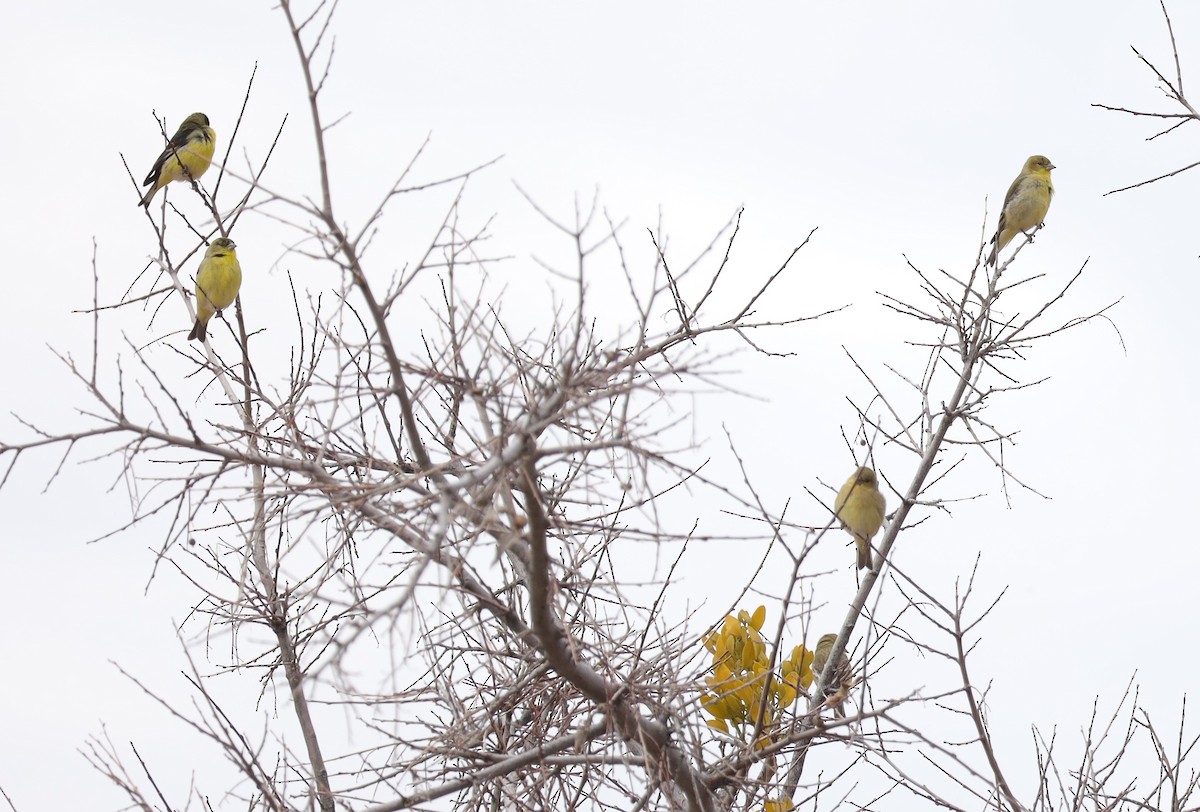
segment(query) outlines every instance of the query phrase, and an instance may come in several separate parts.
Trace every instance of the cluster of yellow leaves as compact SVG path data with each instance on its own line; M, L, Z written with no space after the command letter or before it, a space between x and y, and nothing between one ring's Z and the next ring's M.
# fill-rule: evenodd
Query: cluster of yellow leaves
M813 681L812 662L814 653L798 645L774 672L770 667L766 644L760 632L767 616L765 606L759 606L752 615L741 609L736 616L727 616L721 626L706 637L704 644L712 656L712 672L705 680L707 691L701 698L702 708L714 718L706 721L709 726L730 734L732 726L743 732L754 729L761 717L763 730L769 730L781 712L794 702L800 689L807 689Z

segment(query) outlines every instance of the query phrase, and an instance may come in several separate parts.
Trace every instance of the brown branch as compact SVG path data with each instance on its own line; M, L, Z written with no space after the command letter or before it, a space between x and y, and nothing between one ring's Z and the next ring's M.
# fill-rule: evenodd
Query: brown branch
M685 756L671 744L668 731L660 722L640 717L622 687L608 683L591 667L574 656L569 642L555 617L550 587L547 545L547 523L532 461L525 459L521 467L520 485L528 518L527 537L531 552L529 580L531 624L539 646L554 670L600 707L605 708L625 739L643 750L652 767L661 767L680 790L692 812L716 812L715 799L700 777L689 765Z

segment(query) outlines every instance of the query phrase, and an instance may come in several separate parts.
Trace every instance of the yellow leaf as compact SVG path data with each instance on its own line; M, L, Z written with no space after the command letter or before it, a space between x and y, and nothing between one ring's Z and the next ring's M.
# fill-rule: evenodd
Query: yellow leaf
M781 666L781 670L784 674L787 681L793 684L797 683L806 689L810 686L813 680L811 665L815 654L801 646L796 646L791 655Z
M733 719L740 715L738 703L732 702L726 697L710 696L702 699L702 706L705 711L717 719Z
M750 670L753 666L757 658L755 646L751 645L746 645L743 649L742 653L741 664L743 669Z
M755 611L750 619L750 626L757 631L761 630L766 618L766 609L765 605L760 605Z
M761 695L761 691L758 685L753 683L745 684L734 691L730 696L746 707L757 707Z

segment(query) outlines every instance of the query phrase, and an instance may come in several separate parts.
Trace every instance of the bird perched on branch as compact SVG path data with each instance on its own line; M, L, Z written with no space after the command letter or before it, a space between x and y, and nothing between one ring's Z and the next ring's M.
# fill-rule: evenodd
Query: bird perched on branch
M843 652L838 661L836 669L827 682L826 699L827 705L833 707L837 716L845 716L843 704L854 684L853 674L848 656ZM818 675L826 669L830 653L837 638L837 634L828 634L820 636L811 666L814 675Z
M184 120L154 164L142 185L150 187L138 204L146 208L156 193L170 182L195 180L204 174L210 166L215 150L215 132L209 125L209 118L204 113L194 113Z
M1046 156L1035 155L1028 158L1019 174L1007 191L1001 212L997 232L992 241L994 245L987 264L995 265L1000 251L1019 233L1024 233L1043 222L1049 208L1054 189L1050 174L1055 167Z
M222 237L214 240L208 248L196 274L196 302L197 318L187 340L205 340L207 325L212 316L230 306L237 297L242 279L241 269L236 254L236 245L232 239Z
M870 541L882 526L886 508L886 499L879 490L875 472L870 467L858 467L840 489L834 502L834 511L843 528L854 538L857 549L857 568L863 569L871 566L871 552Z

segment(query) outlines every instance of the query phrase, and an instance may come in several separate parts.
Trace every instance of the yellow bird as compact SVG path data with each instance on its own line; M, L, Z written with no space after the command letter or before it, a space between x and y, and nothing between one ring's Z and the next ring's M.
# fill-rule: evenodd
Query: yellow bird
M231 305L237 297L242 279L241 269L236 254L236 244L230 238L216 238L208 248L197 272L196 281L197 318L187 340L205 340L207 324L213 316Z
M1050 173L1055 167L1046 156L1035 155L1028 158L1018 176L1012 183L1007 191L1001 213L997 232L992 241L994 245L987 264L995 265L999 252L1019 233L1023 233L1042 223L1048 211L1054 191Z
M827 703L835 708L836 715L844 716L843 704L853 686L853 674L848 657L843 652L836 669L827 683ZM820 673L826 668L829 655L837 638L837 634L827 634L820 637L814 653L814 657L811 666L814 676L819 678Z
M168 145L157 159L142 185L150 187L138 204L148 208L150 202L159 189L174 181L185 181L197 179L205 173L211 164L215 148L215 132L209 125L209 118L204 113L194 113L186 118L172 137Z
M862 569L871 567L871 552L870 541L882 526L886 508L886 499L879 490L875 472L870 467L859 467L840 489L835 500L834 511L842 526L855 540L857 551L857 568Z

